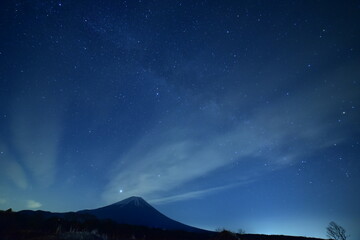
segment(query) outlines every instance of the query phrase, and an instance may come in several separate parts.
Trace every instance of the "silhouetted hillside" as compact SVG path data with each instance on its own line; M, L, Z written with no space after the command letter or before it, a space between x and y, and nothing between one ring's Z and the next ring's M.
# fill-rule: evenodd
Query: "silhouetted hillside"
M0 211L0 240L7 240L19 239L54 240L61 239L74 240L128 240L197 240L320 240L315 238L275 235L245 234L236 234L225 230L221 232L214 232L196 228L180 223L169 218L162 214L141 198L137 197L132 197L114 204L93 210L84 210L76 212L56 213L45 211L33 211L27 210L16 212L10 210L4 211Z
M238 235L240 239L241 240L323 240L325 239L317 238L305 237L297 236L293 236L277 235L273 235L255 234L240 234L242 235Z
M122 239L137 240L135 239L159 240L163 239L184 240L205 240L209 238L210 234L181 231L172 231L133 225L119 224L111 220L104 220L98 219L94 216L86 215L83 219L79 213L76 217L72 216L74 220L66 219L62 217L70 217L66 214L56 216L52 216L47 212L39 211L33 212L29 211L13 212L0 211L0 240L27 239L41 239L45 240L50 239L54 240L61 239L106 239L111 240Z
M102 220L90 215L75 213L67 214L63 214L56 216L48 212L40 211L24 211L18 212L4 211L0 211L0 240L26 239L40 240L56 240L60 239L75 240L125 240L129 239L134 240L200 240L322 240L317 238L311 238L291 236L273 235L245 234L240 235L225 231L217 233L208 231L200 232L192 232L169 230L165 230L140 226L123 224L119 224L111 220Z

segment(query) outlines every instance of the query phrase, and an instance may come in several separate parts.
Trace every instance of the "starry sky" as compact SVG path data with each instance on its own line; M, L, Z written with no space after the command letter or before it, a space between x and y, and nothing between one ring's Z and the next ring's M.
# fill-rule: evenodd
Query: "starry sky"
M40 209L54 211L72 211L103 206L134 195L142 197L166 215L187 224L212 230L223 227L235 231L241 228L250 233L279 234L326 237L326 227L331 220L340 223L354 239L360 238L360 158L360 1L354 1L157 1L137 0L129 1L12 0L0 2L0 209Z

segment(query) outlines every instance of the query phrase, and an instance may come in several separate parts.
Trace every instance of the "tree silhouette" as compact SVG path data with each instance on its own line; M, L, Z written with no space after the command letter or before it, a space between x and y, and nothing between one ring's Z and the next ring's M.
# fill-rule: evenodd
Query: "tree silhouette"
M329 238L336 240L346 240L348 236L347 237L345 229L336 223L332 221L333 222L330 222L327 228L327 234Z

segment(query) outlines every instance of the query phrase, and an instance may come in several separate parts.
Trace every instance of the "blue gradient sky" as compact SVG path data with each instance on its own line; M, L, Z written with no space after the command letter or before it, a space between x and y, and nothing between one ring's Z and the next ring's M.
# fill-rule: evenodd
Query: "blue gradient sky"
M41 209L53 211L71 211L102 206L133 195L141 196L167 215L184 223L209 229L224 227L235 231L240 228L252 233L281 234L326 237L325 228L330 221L339 222L355 240L359 236L360 212L359 112L360 106L360 55L359 42L360 4L357 0L344 3L328 1L161 1L1 1L0 6L0 153L0 209Z

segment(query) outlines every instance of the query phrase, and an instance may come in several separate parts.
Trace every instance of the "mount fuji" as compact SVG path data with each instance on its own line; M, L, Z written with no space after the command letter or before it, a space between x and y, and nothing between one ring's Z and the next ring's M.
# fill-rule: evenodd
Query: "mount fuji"
M93 215L100 219L110 219L118 223L123 224L136 225L169 230L181 230L191 232L206 232L206 230L201 229L186 225L171 219L161 213L140 197L131 197L115 203L104 207L90 210L83 210L76 212L82 214L88 214Z

